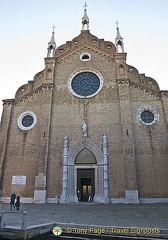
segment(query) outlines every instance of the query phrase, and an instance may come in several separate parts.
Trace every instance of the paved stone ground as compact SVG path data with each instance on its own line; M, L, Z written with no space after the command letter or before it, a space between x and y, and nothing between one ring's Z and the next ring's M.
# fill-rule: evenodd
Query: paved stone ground
M168 229L168 204L127 204L104 204L82 203L76 204L21 204L19 212L28 211L27 220L28 226L46 223L52 222L65 223L71 223L91 225L107 226L130 227L155 228ZM21 225L22 215L16 215L17 210L12 210L11 213L7 213L5 217L6 221L6 225L10 225L17 226ZM2 210L9 210L9 204L2 204Z

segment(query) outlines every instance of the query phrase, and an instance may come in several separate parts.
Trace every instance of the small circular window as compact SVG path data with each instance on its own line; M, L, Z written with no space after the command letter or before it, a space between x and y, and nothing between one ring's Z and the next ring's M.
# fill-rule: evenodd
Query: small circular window
M34 118L30 115L25 116L22 120L22 125L25 127L29 127L33 124L34 120Z
M141 118L144 123L152 123L154 120L154 114L152 112L148 111L144 111L143 113L142 111Z
M148 125L152 125L156 123L158 120L159 122L159 112L157 108L149 105L144 105L146 104L142 105L141 105L138 110L138 114L137 116L138 120L142 122L143 124Z
M25 112L23 112L19 117L17 121L18 127L23 130L28 130L32 129L35 125L37 121L37 117L36 116L33 112L29 111Z

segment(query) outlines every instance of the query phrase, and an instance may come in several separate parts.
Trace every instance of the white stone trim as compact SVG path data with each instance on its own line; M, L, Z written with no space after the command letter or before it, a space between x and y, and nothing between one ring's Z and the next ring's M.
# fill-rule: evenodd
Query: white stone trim
M150 106L152 105L141 105L138 110L138 114L137 116L138 120L142 122L142 124L148 125L152 125L158 121L159 121L159 112L157 108L155 107ZM141 116L141 114L145 111L151 111L149 112L153 113L154 117L154 120L150 123L146 123L142 121Z
M148 203L152 204L159 203L168 203L168 198L139 198L139 202L142 204L146 204ZM109 203L114 204L126 204L127 202L126 203L126 198L111 198L111 202ZM32 198L22 198L21 196L21 204L24 203L34 203L34 199ZM10 201L10 197L2 197L1 200L2 198L2 203L8 203L9 205ZM46 201L48 204L53 203L57 203L55 200L55 198L47 198L47 201ZM60 202L60 198L58 198L58 204Z
M91 54L87 52L85 52L80 55L80 60L83 61L89 61L91 58ZM83 59L81 58L85 55L89 56L89 58L87 59Z
M148 204L163 203L168 203L168 198L139 198L139 203L143 204L147 204L148 202ZM114 204L126 204L128 203L126 199L127 198L111 198L111 203Z
M68 169L67 167L68 173L68 183L67 190L66 203L69 202L78 202L77 193L77 169L82 168L94 168L95 170L95 195L93 201L95 202L99 202L103 203L104 201L104 197L103 178L104 164L103 160L103 156L102 152L98 146L88 138L86 139L81 141L74 145L71 149L68 154ZM97 164L93 164L78 166L80 165L75 164L75 160L78 154L85 148L92 152L96 159Z
M38 204L42 204L46 203L46 200L47 190L34 190L34 203Z
M70 75L68 79L67 86L70 92L75 96L81 98L89 98L94 96L98 94L101 90L103 86L104 82L103 76L102 75L98 70L91 68L81 68L77 70L76 70ZM91 95L87 96L83 96L79 95L73 91L71 84L71 83L73 79L77 74L81 73L84 72L91 72L97 75L100 81L100 85L98 90L94 93Z
M36 117L35 113L34 113L31 111L27 111L25 112L24 112L18 117L17 122L18 127L22 130L28 130L32 129L35 125L37 121L37 117ZM26 116L28 115L32 116L34 120L32 125L28 127L24 127L22 124L22 119Z
M111 203L114 204L126 204L126 199L124 198L111 198Z
M139 204L138 191L139 190L125 190L126 202L126 203L130 203Z
M57 196L54 197L56 198L47 198L46 201L47 205L48 204L52 203L53 205L53 203L58 204L60 203L60 198Z
M109 171L108 156L108 150L107 137L104 133L103 138L103 152L104 168L104 174L103 178L104 184L104 203L108 203L110 202L109 195Z
M46 201L47 204L51 204L50 203L52 204L55 203L55 198L47 198Z
M65 134L64 139L64 158L63 162L64 160L63 165L63 176L62 180L63 186L62 188L61 203L65 203L66 201L67 191L68 181L67 183L68 179L68 138Z
M140 199L140 203L145 203L143 204L148 203L152 203L150 204L155 203L168 203L168 198L140 198L139 201Z
M32 198L22 198L22 196L20 200L21 204L24 203L34 203L34 199ZM2 198L2 203L10 203L10 197L2 197L1 200Z
M69 152L68 157L68 165L74 165L74 162L77 156L80 152L86 148L87 149L92 152L96 159L97 163L97 165L103 165L103 156L102 152L98 146L98 145L95 144L91 139L87 138L87 139L81 141L77 143L73 146Z

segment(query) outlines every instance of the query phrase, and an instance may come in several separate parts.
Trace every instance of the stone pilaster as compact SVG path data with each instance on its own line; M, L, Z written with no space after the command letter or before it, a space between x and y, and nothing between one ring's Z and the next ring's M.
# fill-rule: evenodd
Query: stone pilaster
M125 186L126 202L129 203L139 203L137 191L137 178L136 165L135 152L134 141L133 126L132 113L131 108L130 95L129 80L125 79L117 81L118 85L118 89L120 102L120 108L121 124L123 140L123 153L125 165Z
M52 101L53 89L53 85L52 83L48 84L44 84L42 87L42 97L41 95L42 100L41 117L40 115L38 120L39 120L41 128L40 130L39 139L39 148L37 166L35 180L34 203L44 203L46 202L47 194L47 180L46 175L47 177L47 171L49 154L50 134L50 125L51 113ZM38 184L39 179L42 179L40 180L42 184Z
M45 58L45 76L44 83L53 83L54 79L54 74L55 62L55 58L53 57L51 58Z
M63 192L61 198L61 203L66 203L67 194L68 180L68 138L66 135L64 138L64 156L63 171Z
M109 203L109 173L108 158L108 148L107 141L107 137L104 133L103 138L103 153L104 169L104 201L105 203Z
M14 100L12 99L3 100L3 110L1 119L0 130L0 165L0 177L1 181L3 177L3 172L5 171L5 167L6 157L8 147L9 137L10 124L11 120L12 108L13 108Z
M168 91L161 91L161 97L164 110L165 114L166 121L167 123L167 127L168 125Z
M42 103L41 116L39 120L42 122L40 123L41 129L39 139L39 154L35 179L35 183L34 200L35 203L44 203L46 202L47 194L47 169L49 153L50 131L51 107L52 108L53 89L54 71L55 62L55 58L45 58L45 76L43 81L42 90Z
M127 71L126 58L127 54L125 53L116 53L115 56L116 66L117 74L117 78L120 79L127 78Z
M41 107L42 105L41 111L41 115L38 120L39 120L41 128L40 130L39 141L39 149L37 166L35 180L34 201L36 203L44 203L46 202L47 194L47 171L49 154L50 134L50 125L52 104L53 94L54 69L55 65L55 58L51 57L53 58L45 58L45 64L44 77L43 82L41 87L42 91L41 102L42 100Z

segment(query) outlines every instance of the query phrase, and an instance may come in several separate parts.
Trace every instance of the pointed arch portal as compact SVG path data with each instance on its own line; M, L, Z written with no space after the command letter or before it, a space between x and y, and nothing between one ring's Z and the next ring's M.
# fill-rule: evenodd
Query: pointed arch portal
M70 202L87 201L91 200L95 202L104 202L104 183L103 185L104 179L104 165L103 154L99 147L93 142L87 138L79 142L72 147L67 156L67 186L66 195L61 198L66 200L63 202Z

